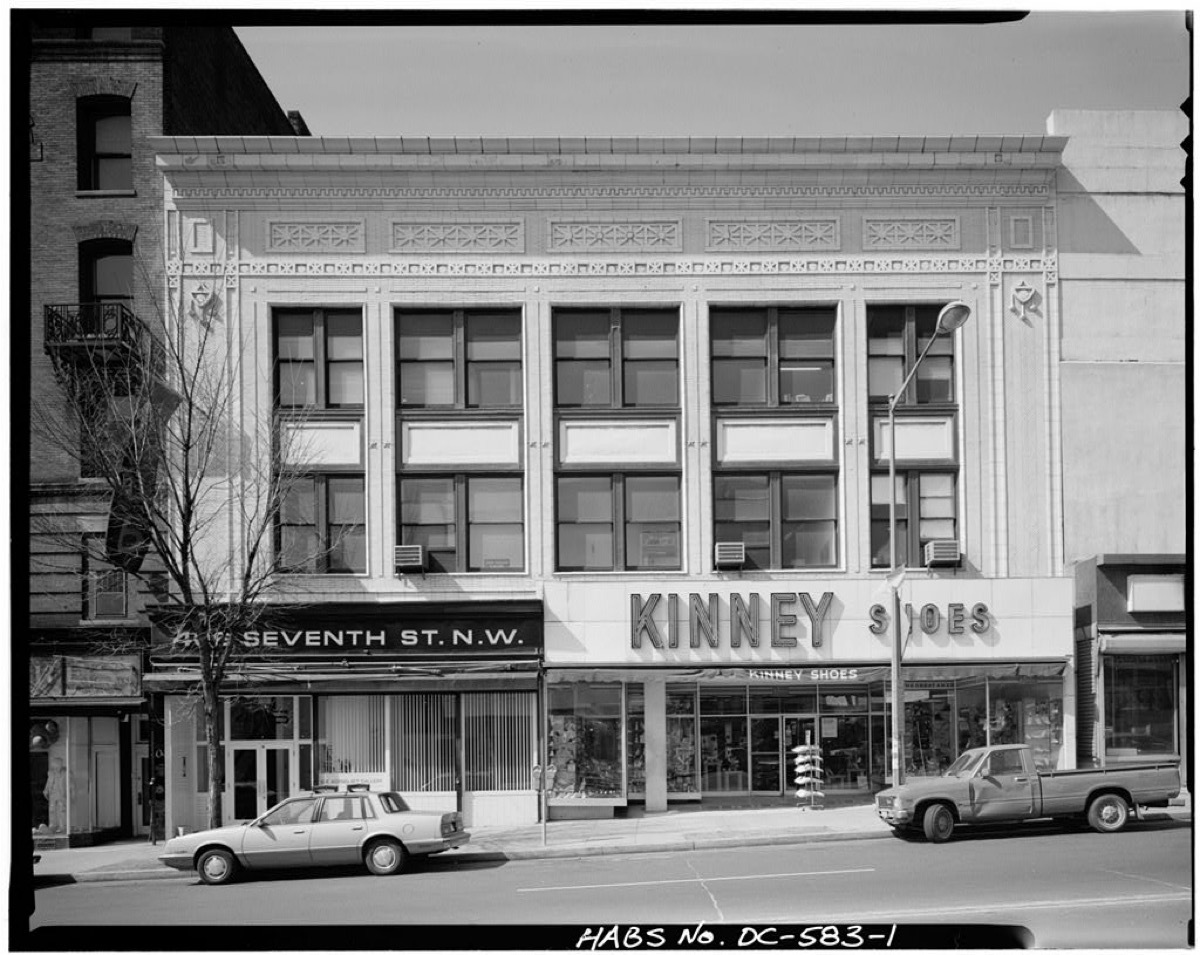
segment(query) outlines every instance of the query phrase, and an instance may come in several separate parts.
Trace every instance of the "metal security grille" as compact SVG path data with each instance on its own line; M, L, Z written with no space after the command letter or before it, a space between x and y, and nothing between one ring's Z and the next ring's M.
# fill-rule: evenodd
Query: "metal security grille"
M401 694L392 698L392 735L393 745L392 772L393 787L400 792L443 792L456 790L456 771L455 748L456 739L455 698L453 694L421 694Z
M536 695L528 692L494 692L490 693L468 693L463 696L465 758L466 774L463 787L467 791L486 791L523 790L531 787L531 769L536 762Z

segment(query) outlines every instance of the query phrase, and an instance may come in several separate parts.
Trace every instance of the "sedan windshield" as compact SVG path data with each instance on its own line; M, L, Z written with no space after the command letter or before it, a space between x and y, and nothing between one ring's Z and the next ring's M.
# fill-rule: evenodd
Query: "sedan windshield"
M956 776L971 775L984 753L983 749L974 749L963 752L942 774L946 776Z

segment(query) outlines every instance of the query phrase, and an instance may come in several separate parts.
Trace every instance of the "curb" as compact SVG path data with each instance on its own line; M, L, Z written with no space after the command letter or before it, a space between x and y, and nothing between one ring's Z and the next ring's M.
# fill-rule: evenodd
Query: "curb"
M884 838L890 837L890 829L880 832L870 831L824 832L808 834L757 836L743 838L733 837L705 840L686 840L640 844L553 846L503 849L479 849L468 852L442 856L440 860L454 864L469 864L479 862L498 862L539 859L626 855L731 848ZM80 872L66 878L78 883L89 882L125 881L195 878L195 872L164 869L97 870ZM43 876L50 880L56 876Z

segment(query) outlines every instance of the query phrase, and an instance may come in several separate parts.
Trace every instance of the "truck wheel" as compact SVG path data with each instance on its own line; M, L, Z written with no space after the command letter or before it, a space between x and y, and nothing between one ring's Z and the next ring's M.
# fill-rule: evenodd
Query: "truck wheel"
M1120 795L1113 793L1107 793L1099 796L1093 801L1088 810L1087 816L1088 822L1093 829L1101 833L1114 833L1124 828L1129 816L1129 808L1127 803Z
M408 854L400 843L391 839L381 839L371 844L367 849L365 860L366 866L372 874L380 876L392 875L401 871L407 862Z
M232 854L224 849L217 848L204 851L197 861L197 871L200 878L204 883L211 885L219 885L231 882L237 872L237 864Z
M954 826L953 816L949 809L943 804L937 804L928 808L924 814L923 825L925 836L930 843L944 843L951 838Z

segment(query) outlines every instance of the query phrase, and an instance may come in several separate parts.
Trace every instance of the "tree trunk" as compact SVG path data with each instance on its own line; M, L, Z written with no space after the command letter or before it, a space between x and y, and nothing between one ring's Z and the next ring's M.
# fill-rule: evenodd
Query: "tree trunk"
M208 821L208 828L219 828L222 824L222 800L224 789L224 763L221 734L220 708L222 704L217 694L217 688L206 682L202 688L203 696L203 716L205 723L205 737L207 744L208 778L208 802L209 806Z

